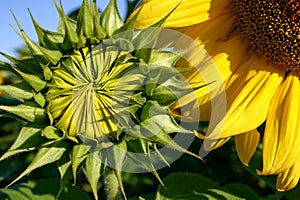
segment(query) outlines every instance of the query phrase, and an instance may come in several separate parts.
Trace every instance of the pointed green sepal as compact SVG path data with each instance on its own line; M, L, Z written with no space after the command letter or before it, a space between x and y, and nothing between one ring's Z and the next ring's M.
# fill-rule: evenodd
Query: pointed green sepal
M84 31L83 29L79 29L78 37L78 41L76 47L78 49L84 48L86 46L87 42L87 41L84 35Z
M10 148L5 154L1 156L0 161L1 161L10 157L18 154L21 153L35 150L35 149L39 148L44 139L45 138L41 137L41 127L40 127L35 124L31 124L29 123L22 128L17 138L14 143Z
M111 0L108 5L103 12L100 17L100 22L101 26L105 28L106 32L109 36L112 36L114 32L115 31L124 25L124 24L118 9L117 2L116 0Z
M182 56L182 55L174 53L175 52L163 51L153 51L151 55L150 61L149 62L150 64L154 64L158 66L173 67Z
M52 71L47 65L45 68L44 66L43 73L45 80L49 81L52 77Z
M42 136L47 138L48 139L58 139L62 137L62 135L60 131L56 128L52 126L48 126L44 128L41 133Z
M58 160L59 160L69 147L69 145L67 142L60 140L62 141L57 141L51 142L47 144L42 146L37 153L35 157L31 163L27 168L26 170L21 173L18 177L7 186L8 187L10 186L22 178L27 175L34 170L45 165L52 163Z
M90 9L88 4L88 0L83 0L78 16L77 25L77 33L79 36L79 33L83 32L84 37L87 38L91 38L93 35L94 25L93 21L93 17Z
M32 74L28 74L21 71L14 67L13 68L14 70L30 85L31 85L32 88L35 89L36 92L38 92L44 88L45 88L45 87L47 83L41 79L37 76Z
M90 5L93 17L94 27L94 36L98 38L100 40L104 39L106 37L106 33L104 29L100 24L100 14L98 10L98 5L97 7L96 1L91 1Z
M109 162L114 168L116 170L113 170L119 185L121 191L124 197L126 197L125 192L123 187L121 173L124 160L126 156L127 150L127 145L125 141L122 141L118 143L113 145L109 150L106 157Z
M8 94L12 97L22 101L27 100L28 100L32 99L34 95L32 90L33 90L28 84L24 82L22 82L12 85L0 85L0 90L1 90Z
M144 167L147 171L152 172L152 173L160 183L162 185L164 185L155 168L152 162L150 154L149 142L143 139L137 139L139 140L130 141L128 144L131 149L132 150L137 153L139 153L134 156L130 157L133 161Z
M186 82L181 81L173 77L163 84L156 87L153 92L152 96L149 98L155 100L161 104L162 105L170 105L175 102L175 101L188 94L192 93L193 90L190 85Z
M105 174L106 190L108 194L107 195L112 199L121 199L120 194L120 189L123 194L123 198L126 200L127 200L126 196L124 192L122 183L121 181L121 186L118 177L121 175L117 175L117 170L112 169L108 168L105 168Z
M34 94L34 99L37 104L38 102L38 106L39 105L43 108L44 107L46 103L46 99L45 98L41 93L36 93L38 94Z
M83 167L84 172L91 186L92 191L96 200L98 200L98 193L97 195L98 189L98 183L100 178L101 172L101 161L97 159L97 157L91 153L88 154Z
M70 21L73 21L76 25L76 21L73 20L68 18L65 14L62 8L57 4L55 0L54 1L55 5L60 17L62 24L64 27L64 40L62 44L62 48L64 51L68 51L72 49L76 49L77 44L79 40L76 31L76 27L74 27ZM59 27L61 26L60 24Z
M21 33L19 35L23 36L22 37L22 38L27 45L32 55L37 61L39 63L46 64L49 62L51 62L55 66L62 56L62 54L57 50L50 50L38 45L31 40L24 31L14 14L12 13L19 28ZM42 65L41 66L42 68Z
M171 149L174 149L180 152L188 154L192 156L201 160L203 160L202 158L195 154L182 147L175 142L173 140L170 136L163 131L160 132L151 137L147 138L148 140L153 142L156 143L160 143L162 145L167 147Z
M80 165L86 158L88 154L89 149L87 148L89 147L83 144L78 144L74 146L71 152L71 158L72 168L72 172L74 180L74 185L76 184L77 170Z
M11 64L9 64L6 62L4 62L0 60L0 69L2 70L6 70L13 73L13 74L17 74L16 73ZM0 52L1 55L4 55L2 54L4 53Z
M25 73L35 74L39 74L42 73L42 69L37 65L35 60L33 58L17 59L10 56L2 52L0 52L0 54L10 61L11 62L20 70ZM11 65L2 61L0 61L0 65L4 67L8 70L14 73L16 73L17 72L13 69Z
M22 105L16 106L10 106L0 105L0 110L3 110L16 115L22 118L31 122L33 122L38 119L44 119L45 117L44 109L30 106L21 104Z
M53 50L59 50L62 42L63 42L63 36L61 33L53 32L49 31L45 29L40 26L39 25L34 18L31 12L29 10L30 15L38 37L38 41L40 45L48 49Z
M58 200L61 193L62 193L65 188L69 183L72 177L71 164L71 162L69 158L69 155L65 154L57 161L57 166L59 171L61 180L60 183L60 187L56 197Z

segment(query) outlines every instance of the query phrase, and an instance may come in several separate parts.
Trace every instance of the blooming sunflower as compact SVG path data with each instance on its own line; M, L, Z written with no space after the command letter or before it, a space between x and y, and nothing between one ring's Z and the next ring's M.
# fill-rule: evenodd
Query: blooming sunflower
M32 151L38 151L30 164L9 186L38 168L51 163L56 163L62 179L60 193L73 176L74 184L79 169L83 170L91 186L95 199L98 199L97 185L101 175L105 176L109 198L114 199L119 199L119 190L125 195L121 178L121 171L134 172L152 172L161 181L156 171L160 167L168 165L172 161L164 146L174 155L174 149L181 153L187 153L199 157L188 151L173 140L175 133L189 133L193 138L193 131L186 129L177 123L169 107L179 98L193 91L188 82L180 80L180 72L173 67L181 56L179 52L172 52L170 45L163 48L156 47L157 38L161 25L168 16L168 13L162 20L143 30L135 30L136 15L125 25L119 13L116 0L112 0L100 15L96 1L83 0L77 19L73 20L65 14L61 6L54 1L60 18L58 29L54 32L46 30L37 23L30 13L38 38L38 43L31 40L24 31L16 19L20 31L16 31L27 45L31 55L19 59L0 53L12 63L0 62L0 65L20 77L20 81L12 85L1 85L0 90L18 100L19 105L0 105L1 117L10 117L24 121L24 125L16 141L6 153L0 157L0 161L17 154Z
M143 9L141 14L138 18L138 27L144 27L158 20L179 2L182 2L167 20L164 26L178 30L192 38L208 52L217 67L226 91L227 98L226 107L226 115L221 119L209 119L212 105L208 89L199 89L197 104L201 104L201 120L211 120L205 138L205 149L209 150L219 147L234 136L238 155L241 161L247 165L256 149L260 139L260 134L256 129L265 122L263 138L263 167L260 174L265 175L278 174L276 186L278 190L282 191L294 188L298 184L300 173L300 144L299 121L300 101L299 97L300 87L300 50L299 46L300 40L300 1L292 0L283 1L275 0L260 1L256 0L197 0L193 1L185 0L179 1L167 0L162 2L158 0L144 0L140 5ZM189 55L201 68L203 57L198 52L193 52ZM204 80L200 74L190 72L187 76L190 82ZM196 102L187 99L186 102L192 104ZM179 65L189 65L182 61ZM191 112L186 115L193 117Z

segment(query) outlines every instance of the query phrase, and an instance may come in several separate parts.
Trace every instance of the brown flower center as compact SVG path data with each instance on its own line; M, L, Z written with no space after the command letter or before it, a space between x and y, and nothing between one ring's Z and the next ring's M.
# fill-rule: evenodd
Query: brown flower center
M236 21L236 26L241 33L249 39L249 43L252 48L252 51L256 54L263 54L268 59L272 61L273 65L278 66L282 66L289 70L300 69L300 0L233 0L233 10Z

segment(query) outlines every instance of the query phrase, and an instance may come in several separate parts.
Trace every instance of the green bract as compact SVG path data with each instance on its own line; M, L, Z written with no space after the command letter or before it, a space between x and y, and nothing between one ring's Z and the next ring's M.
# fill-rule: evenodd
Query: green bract
M61 190L71 177L67 174L72 172L75 183L77 171L82 168L90 183L95 197L97 199L97 184L102 173L106 174L107 182L112 183L115 179L124 195L121 178L121 172L124 168L125 163L129 160L151 172L160 180L156 172L155 161L151 155L155 152L159 159L167 164L169 160L159 153L159 148L166 147L194 155L173 141L170 134L179 132L194 133L179 126L168 107L180 97L193 91L188 84L178 78L180 74L173 66L181 56L166 50L153 48L157 40L161 25L164 19L146 29L140 30L134 30L135 17L124 25L117 8L116 0L112 0L102 14L99 14L95 1L84 0L76 22L67 17L60 6L56 5L60 20L57 32L51 32L40 27L32 17L33 22L38 36L38 44L29 39L19 24L20 35L30 50L32 57L24 59L16 59L2 53L12 64L1 62L2 65L22 78L21 82L8 86L0 86L3 91L22 102L17 106L0 105L0 109L6 112L5 116L21 119L27 122L22 129L14 144L0 159L3 160L13 155L34 150L39 150L32 162L25 171L10 184L14 183L35 169L50 163L56 162L61 176ZM119 194L113 191L114 184L112 184L107 187L111 196Z

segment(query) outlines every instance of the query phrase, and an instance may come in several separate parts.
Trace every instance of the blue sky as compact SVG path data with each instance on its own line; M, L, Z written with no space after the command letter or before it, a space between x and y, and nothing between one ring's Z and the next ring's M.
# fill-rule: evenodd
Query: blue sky
M53 0L1 0L0 3L0 51L1 51L10 55L16 55L15 49L23 45L24 44L22 40L13 30L10 25L17 27L15 22L10 11L11 9L15 15L23 28L28 35L35 41L37 40L33 26L27 8L29 8L34 17L39 24L43 27L49 30L56 30L57 25L58 21L58 15L54 5ZM83 0L62 0L63 7L66 13L69 13L80 6ZM119 8L124 18L126 7L126 0L118 0ZM97 0L97 4L102 11L107 5L109 0Z

